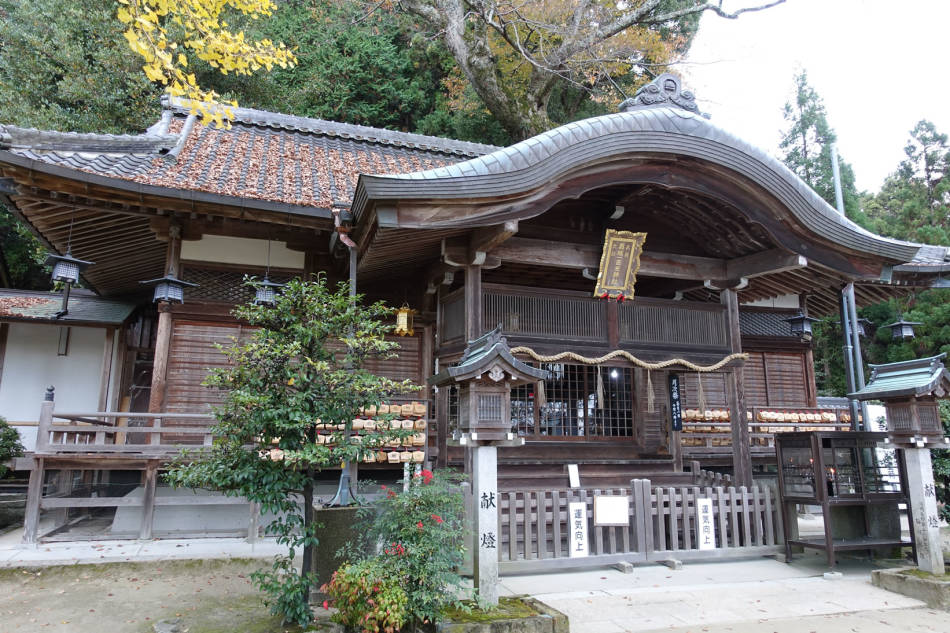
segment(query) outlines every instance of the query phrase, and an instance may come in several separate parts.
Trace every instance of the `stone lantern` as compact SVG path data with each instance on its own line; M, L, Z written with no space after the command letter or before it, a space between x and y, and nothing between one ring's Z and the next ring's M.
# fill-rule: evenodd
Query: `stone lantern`
M514 358L499 325L496 329L469 343L462 357L456 365L444 369L427 381L438 388L459 387L459 426L454 441L472 451L473 530L472 539L474 581L482 601L495 606L498 602L498 550L501 541L498 532L497 447L502 446L519 446L525 443L511 428L511 390L520 385L537 382L548 377L550 372L533 367Z
M887 414L888 442L903 450L906 466L910 512L919 568L932 573L943 574L944 565L930 449L950 447L950 438L945 437L938 409L938 399L950 397L950 374L943 363L946 354L908 361L871 366L872 374L866 387L848 396L858 400L883 400Z

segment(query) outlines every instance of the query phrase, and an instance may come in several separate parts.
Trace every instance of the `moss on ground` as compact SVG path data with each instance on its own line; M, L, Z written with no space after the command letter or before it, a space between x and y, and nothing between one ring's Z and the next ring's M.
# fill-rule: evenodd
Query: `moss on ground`
M929 580L945 581L950 581L950 573L946 573L939 575L933 574L933 573L918 569L907 569L900 572L901 574Z
M280 618L270 614L268 609L263 606L259 595L251 595L217 601L212 608L206 608L191 612L182 619L183 628L190 633L249 633L300 633L303 629L294 625L282 625ZM153 627L142 627L142 633L152 633Z
M474 605L466 603L462 608L450 609L444 614L445 618L454 622L465 623L472 623L489 622L499 620L525 618L540 615L537 611L528 604L519 598L501 598L497 607L489 610L478 609Z

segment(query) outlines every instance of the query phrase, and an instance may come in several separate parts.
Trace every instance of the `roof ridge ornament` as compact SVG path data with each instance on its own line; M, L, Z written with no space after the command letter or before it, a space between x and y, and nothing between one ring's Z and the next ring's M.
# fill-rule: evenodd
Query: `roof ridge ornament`
M620 112L627 112L642 108L675 106L701 116L709 118L708 114L700 112L695 100L695 96L692 91L683 89L679 78L669 73L663 73L647 84L638 89L634 96L623 101L618 108Z

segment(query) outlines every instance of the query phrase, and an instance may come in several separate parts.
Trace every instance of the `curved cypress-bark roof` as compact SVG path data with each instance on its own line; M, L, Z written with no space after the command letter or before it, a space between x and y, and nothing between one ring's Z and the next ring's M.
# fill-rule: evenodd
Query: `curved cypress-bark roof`
M649 160L678 157L687 157L728 169L780 201L791 220L809 233L851 250L880 257L895 263L916 262L934 264L947 261L947 247L928 247L875 235L843 217L781 162L695 113L674 106L637 106L628 111L572 122L506 148L462 162L411 173L383 175L361 175L355 192L352 210L358 224L369 204L378 201L469 201L476 206L482 199L497 207L499 198L508 201L530 197L535 191L590 166L619 159L636 157ZM446 228L467 222L465 217L450 218L443 214L436 220L415 228ZM479 216L479 224L490 225L511 217L493 219L491 211ZM521 211L526 218L545 210L538 208ZM551 198L544 198L544 204L550 206ZM532 206L522 200L520 207Z

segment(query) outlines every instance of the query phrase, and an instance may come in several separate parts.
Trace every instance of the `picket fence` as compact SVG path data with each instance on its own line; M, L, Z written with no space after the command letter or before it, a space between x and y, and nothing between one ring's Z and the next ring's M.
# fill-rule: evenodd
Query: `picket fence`
M549 490L530 489L499 491L500 573L525 573L578 567L599 566L622 562L636 563L654 561L740 558L781 553L784 549L782 542L782 513L774 490L767 486L740 487L704 486L670 487L652 486L649 480L633 479L629 488ZM592 501L599 495L622 495L628 498L629 525L625 526L594 526ZM569 504L573 502L584 502L586 509L589 556L574 558L570 557L570 529ZM699 549L700 527L697 514L697 499L711 499L716 545L715 549Z

